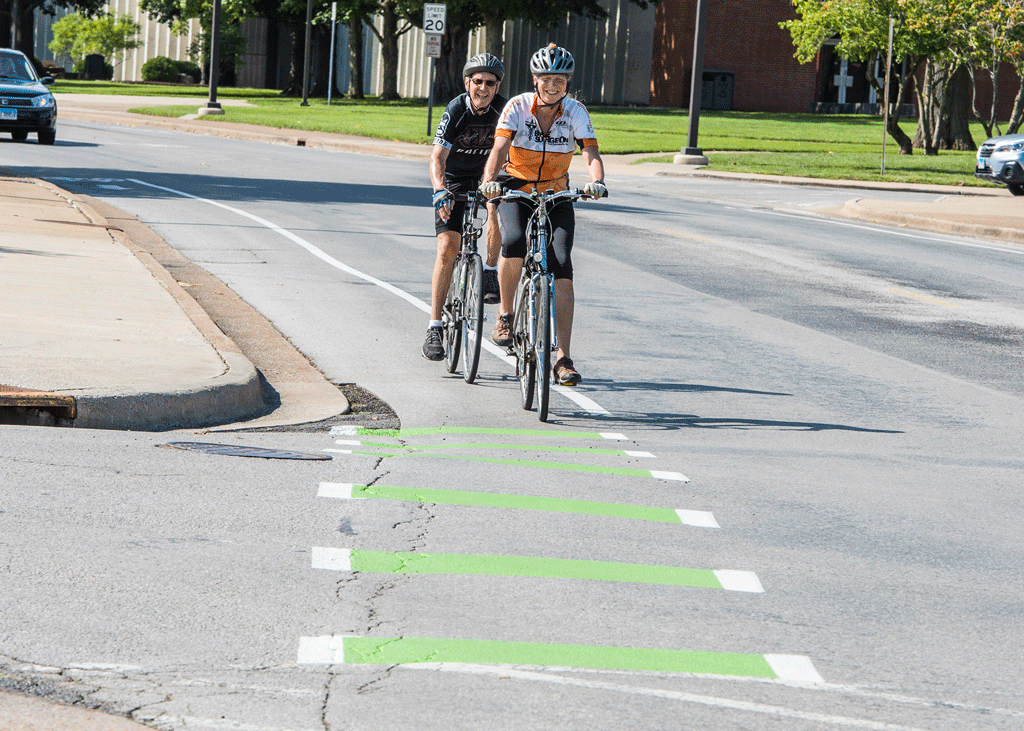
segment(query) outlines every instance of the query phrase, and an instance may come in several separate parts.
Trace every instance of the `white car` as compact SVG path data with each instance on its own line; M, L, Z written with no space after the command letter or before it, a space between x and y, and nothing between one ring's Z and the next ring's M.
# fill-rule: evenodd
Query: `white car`
M1024 134L1012 134L993 138L988 140L979 147L977 154L975 176L981 179L998 184L1006 185L1011 194L1018 196L1024 195Z

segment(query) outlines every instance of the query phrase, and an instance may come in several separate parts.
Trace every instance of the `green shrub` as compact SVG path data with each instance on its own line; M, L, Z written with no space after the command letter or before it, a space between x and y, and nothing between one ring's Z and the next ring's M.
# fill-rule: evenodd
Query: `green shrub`
M175 61L165 56L157 56L145 62L141 69L141 73L143 81L178 82L179 71Z

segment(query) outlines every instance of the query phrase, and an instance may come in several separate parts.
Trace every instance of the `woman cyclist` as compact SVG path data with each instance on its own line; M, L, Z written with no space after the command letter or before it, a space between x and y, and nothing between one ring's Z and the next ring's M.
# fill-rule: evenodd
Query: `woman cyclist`
M573 56L565 49L551 44L532 55L530 67L535 90L512 98L505 106L495 132L495 141L485 167L480 192L489 197L499 196L503 188L528 192L534 188L542 192L567 190L569 166L576 146L580 147L590 180L584 188L585 193L596 198L605 196L604 169L592 123L584 105L566 95L575 67ZM552 232L548 253L549 268L555 279L556 330L558 346L553 372L555 383L573 387L582 380L569 355L574 308L573 270L571 260L575 219L572 204L568 201L555 205L550 214ZM492 339L498 346L508 346L512 343L511 322L514 296L526 252L526 224L532 212L531 204L520 201L502 201L498 208L502 237L502 255L498 268L501 297L498 320L492 332Z

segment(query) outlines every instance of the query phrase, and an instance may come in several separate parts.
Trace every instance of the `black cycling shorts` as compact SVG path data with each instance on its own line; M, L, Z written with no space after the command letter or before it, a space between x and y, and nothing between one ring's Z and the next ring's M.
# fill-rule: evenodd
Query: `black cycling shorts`
M440 234L447 231L452 231L461 235L466 206L466 202L453 202L451 213L447 221L442 221L437 211L435 209L435 233ZM445 188L453 193L471 193L477 190L480 182L480 178L453 178L445 177Z
M552 207L548 218L552 232L548 245L547 258L548 270L553 274L555 279L573 279L573 269L571 259L575 222L574 209L570 201L564 201ZM498 207L502 236L502 255L507 258L525 258L527 250L526 233L526 226L534 207L531 203L519 200L501 202Z

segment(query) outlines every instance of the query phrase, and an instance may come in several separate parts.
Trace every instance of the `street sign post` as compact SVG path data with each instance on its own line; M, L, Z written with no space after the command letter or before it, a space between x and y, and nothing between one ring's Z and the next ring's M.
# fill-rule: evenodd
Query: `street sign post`
M428 117L427 136L432 134L433 89L436 60L441 54L441 40L446 28L446 4L440 3L425 3L423 29L425 34L426 54L430 59L430 68L428 98Z

